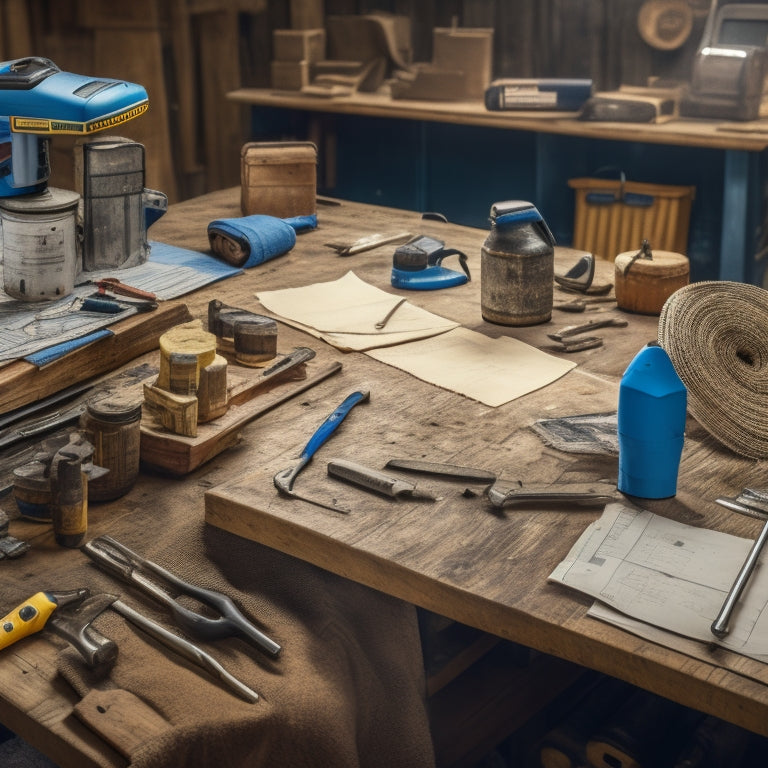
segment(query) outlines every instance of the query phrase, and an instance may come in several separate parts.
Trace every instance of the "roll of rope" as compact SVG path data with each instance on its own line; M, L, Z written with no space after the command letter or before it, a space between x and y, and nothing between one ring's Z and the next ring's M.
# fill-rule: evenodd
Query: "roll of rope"
M768 458L768 291L753 285L726 281L701 281L681 288L671 295L662 308L658 329L658 343L666 350L688 391L688 411L713 437L739 455L755 459Z

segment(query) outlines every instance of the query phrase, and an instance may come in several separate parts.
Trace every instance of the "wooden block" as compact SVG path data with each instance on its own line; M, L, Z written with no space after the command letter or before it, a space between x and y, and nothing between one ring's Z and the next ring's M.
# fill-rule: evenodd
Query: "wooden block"
M196 435L190 436L170 433L155 423L151 411L142 419L141 456L143 463L162 469L173 475L179 476L187 474L228 448L238 443L240 439L240 432L246 424L337 373L341 371L341 363L337 362L323 367L315 368L302 380L280 379L280 385L266 391L258 385L265 380L259 373L251 369L241 369L244 375L249 377L237 394L237 385L231 388L230 407L224 415L208 423L200 424Z
M324 27L324 4L323 0L290 0L290 19L291 27L295 29L310 29Z
M128 759L150 738L159 738L170 730L171 724L139 698L130 692L122 689L114 689L106 690L92 689L83 699L74 706L73 710L78 719L84 723Z
M144 384L144 397L146 405L157 415L163 427L176 434L192 437L197 435L198 411L198 401L195 395L178 395L160 388L155 385Z
M208 422L226 413L228 407L227 374L228 365L226 359L217 354L213 363L200 369L199 386L197 394L198 404L198 423Z
M214 362L216 354L216 337L211 333L203 329L201 320L197 319L171 329L160 338L160 368L156 386L161 389L178 394L187 395L195 394L198 388L200 369Z
M469 99L483 99L485 90L491 81L493 46L493 28L436 28L434 32L433 45L433 66L439 70L461 69L464 75L463 82L464 92L462 96Z
M237 362L246 366L258 366L274 358L277 353L277 323L271 318L258 315L253 315L249 318L238 319L234 324L234 351Z
M310 81L309 68L309 63L305 61L291 62L293 61L271 61L271 78L272 88L279 90L299 90L303 87L308 86Z
M325 58L325 48L326 44L325 29L293 30L273 30L273 56L276 61L289 62L307 62L311 65Z

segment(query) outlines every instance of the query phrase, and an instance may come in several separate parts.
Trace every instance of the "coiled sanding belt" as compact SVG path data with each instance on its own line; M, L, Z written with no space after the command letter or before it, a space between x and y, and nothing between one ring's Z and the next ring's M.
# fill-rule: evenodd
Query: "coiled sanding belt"
M739 455L755 459L768 458L768 291L753 285L726 281L704 281L690 284L672 294L661 309L658 330L658 342L668 353L678 374L688 390L688 411L712 436Z

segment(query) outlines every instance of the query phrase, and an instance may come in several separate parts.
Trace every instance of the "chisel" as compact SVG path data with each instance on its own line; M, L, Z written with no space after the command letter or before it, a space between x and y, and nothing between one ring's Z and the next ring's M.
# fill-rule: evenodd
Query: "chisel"
M395 469L444 477L448 479L473 482L494 483L497 479L495 473L485 470L451 464L409 459L392 459L387 462L386 468Z
M438 498L431 494L417 489L415 484L386 474L379 471L351 461L338 459L328 463L327 470L330 476L348 481L365 489L393 498L399 498L406 497L416 499L434 501Z

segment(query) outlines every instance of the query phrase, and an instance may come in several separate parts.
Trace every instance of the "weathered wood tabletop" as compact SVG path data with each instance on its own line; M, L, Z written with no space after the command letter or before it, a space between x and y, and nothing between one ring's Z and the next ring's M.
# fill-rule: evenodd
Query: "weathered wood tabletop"
M258 458L231 481L206 492L206 521L467 624L608 673L762 733L768 733L768 672L758 663L733 654L685 645L686 654L668 650L585 616L591 600L545 580L599 511L584 509L509 508L495 515L482 497L463 497L464 485L410 476L442 498L435 503L384 500L327 477L327 461L345 457L379 469L391 458L414 458L488 468L510 483L616 483L617 459L564 453L545 446L530 427L538 419L615 410L620 378L633 356L656 336L657 318L612 310L607 313L629 320L629 327L604 329L602 348L564 356L577 362L578 367L553 384L495 409L426 383L360 353L342 353L281 326L282 336L317 348L319 357L342 360L344 373L322 390L328 395L303 407L299 399L256 422L246 434L258 447ZM480 311L480 250L486 231L420 220L419 215L341 202L341 206L319 206L320 227L315 234L300 237L296 249L285 258L259 269L255 290L302 285L338 278L351 269L362 279L385 290L406 295L411 302L489 336L508 335L552 352L547 334L564 325L606 317L605 308L579 315L555 311L549 324L513 329L484 322ZM737 457L719 445L690 418L677 497L642 506L684 522L753 537L759 532L756 522L725 511L713 499L762 481L763 465ZM462 287L437 291L397 292L389 286L392 246L344 258L322 248L326 242L403 229L434 236L469 255L474 280ZM276 494L271 476L292 464L316 427L351 390L368 386L371 402L357 408L296 481L303 494L335 499L353 513L345 516ZM614 265L599 262L596 281L612 281ZM562 248L557 255L559 270L573 263L574 253ZM556 303L571 297L556 290ZM716 658L731 671L709 663Z
M89 537L107 533L151 547L166 520L184 520L217 531L222 528L381 591L528 646L607 673L763 734L768 734L768 674L762 665L731 653L700 650L673 651L586 616L591 600L545 580L600 510L570 510L527 507L493 514L482 496L462 495L465 485L416 478L420 486L439 490L437 503L383 500L326 477L327 460L347 457L380 468L389 458L410 457L488 468L509 482L544 483L559 481L616 483L617 459L562 453L544 445L530 427L537 419L615 410L621 374L637 351L656 336L657 318L622 314L629 326L603 330L604 347L565 356L579 365L555 383L495 409L424 382L361 353L344 353L283 323L279 324L278 349L285 352L300 344L316 350L318 363L342 362L341 372L243 427L240 443L180 480L145 471L127 496L89 509ZM509 335L546 350L552 348L547 333L571 323L606 317L596 311L580 315L555 312L551 323L527 328L507 328L483 322L480 310L480 249L487 232L421 219L419 214L360 204L320 201L317 230L301 235L290 253L180 299L194 317L205 319L210 298L260 312L255 292L337 279L351 269L359 278L396 295L390 281L393 246L342 258L324 244L352 240L372 233L408 230L437 237L468 255L473 278L467 285L439 291L407 292L409 301L489 336ZM0 659L0 720L72 765L119 765L123 763L70 715L77 696L56 674L54 646L31 639L26 653ZM762 482L763 463L743 460L718 445L690 418L677 497L642 506L684 522L754 538L757 522L726 512L713 499ZM2 563L4 594L60 584L82 569L82 554L57 547L48 527L13 519L11 533L32 543L32 550L20 561ZM358 406L297 479L298 491L336 496L352 513L343 515L278 495L271 481L276 471L292 465L314 430L350 391L369 387L371 402ZM233 188L175 205L151 230L152 239L207 252L206 223L216 218L239 215L239 191ZM574 253L562 248L557 255L559 269L570 267ZM597 280L612 279L612 264L599 263ZM10 513L12 502L6 497L1 504Z

